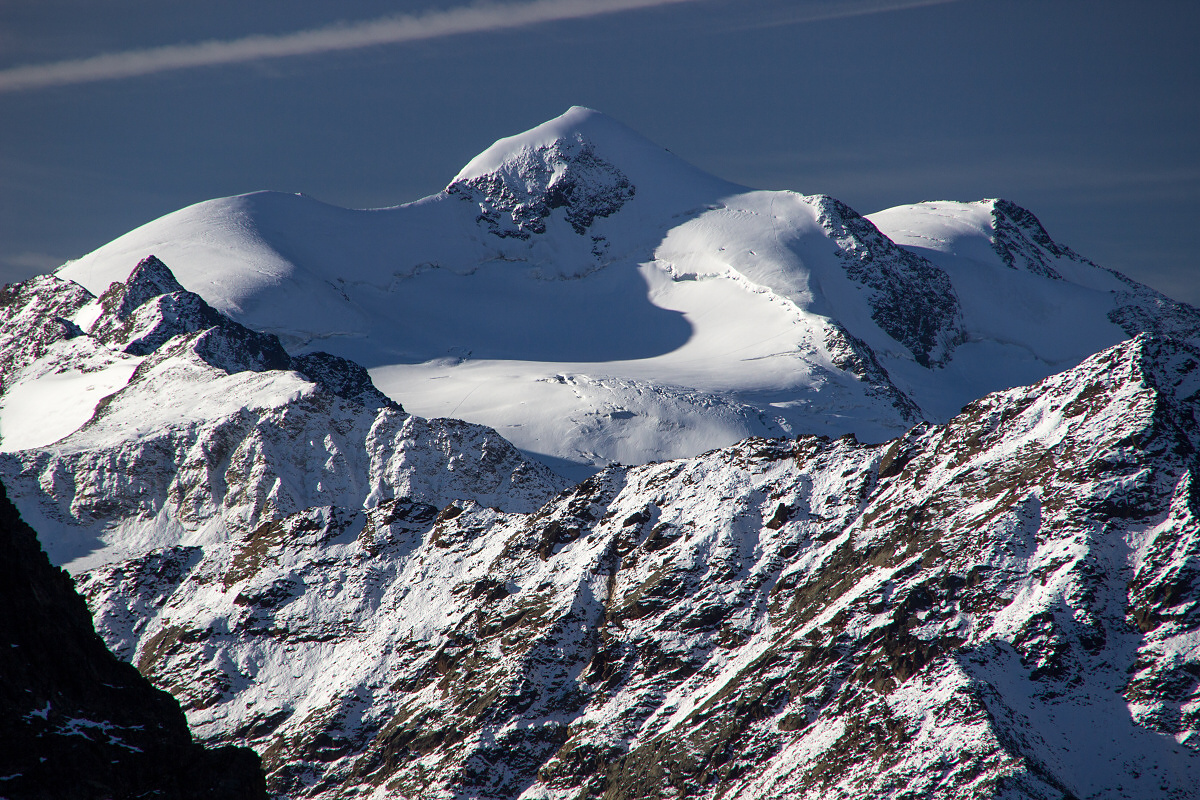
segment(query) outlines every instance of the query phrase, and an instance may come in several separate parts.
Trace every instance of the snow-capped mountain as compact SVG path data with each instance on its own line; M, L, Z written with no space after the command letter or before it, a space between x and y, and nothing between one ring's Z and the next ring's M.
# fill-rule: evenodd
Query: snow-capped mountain
M1144 334L1035 385L983 397L943 426L918 425L894 442L872 445L845 438L751 439L688 459L604 471L572 489L485 427L412 417L374 389L363 368L332 355L289 356L276 337L241 327L180 286L164 263L151 257L99 297L52 275L4 291L5 421L73 396L85 423L64 438L0 455L0 477L57 562L70 562L108 646L181 701L195 734L208 745L250 745L262 756L270 790L286 797L528 798L623 797L1193 797L1200 790L1199 503L1200 349L1184 341Z
M863 217L832 198L748 190L705 175L599 113L576 110L480 154L438 195L399 208L350 212L296 196L265 193L203 203L149 224L57 272L0 291L0 481L55 563L70 566L109 647L179 699L204 744L252 746L262 757L271 791L290 798L632 798L673 797L1190 798L1200 793L1200 313L1090 262L1053 240L1030 213L1008 202L922 203ZM574 486L530 455L572 473L620 460ZM518 446L479 423L415 416L414 410L495 422Z
M2 296L4 392L0 397L0 434L11 453L0 454L0 472L55 563L78 568L156 547L205 544L315 506L369 507L397 495L442 505L452 500L471 501L509 511L533 511L568 482L522 455L492 429L455 420L426 420L412 415L375 389L363 367L327 353L288 356L276 337L252 331L227 318L181 287L163 262L150 256L97 299L76 285L51 275L6 288ZM48 503L21 502L42 495Z
M830 197L750 190L707 175L601 113L577 108L530 131L501 140L469 163L442 193L396 208L362 211L335 208L303 196L261 193L205 202L153 221L57 271L98 295L150 253L165 260L186 288L249 329L276 335L292 355L320 349L363 364L381 391L417 414L460 418L494 427L520 448L575 478L611 462L632 463L687 456L752 435L854 434L874 442L899 434L921 419L944 422L964 404L986 393L1043 378L1145 329L1193 338L1200 329L1200 314L1084 259L1051 240L1031 213L1005 202L925 204L882 212L868 219Z
M866 445L847 438L752 439L693 458L631 468L609 468L529 514L458 500L442 507L395 496L369 508L322 505L284 514L225 540L160 548L82 573L78 581L110 646L183 702L196 735L211 744L249 744L263 756L270 788L289 797L518 798L788 797L1189 798L1200 792L1200 518L1200 348L1144 334L1033 386L986 396L941 427L921 424L890 444ZM114 506L92 512L131 532L135 511ZM67 504L67 492L48 488L39 500L26 483L26 502Z

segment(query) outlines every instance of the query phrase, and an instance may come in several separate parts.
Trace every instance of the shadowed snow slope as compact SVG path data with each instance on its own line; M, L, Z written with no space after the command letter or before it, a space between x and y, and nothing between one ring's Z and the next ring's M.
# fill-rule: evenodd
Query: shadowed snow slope
M899 246L856 212L830 197L750 190L706 175L605 115L579 107L526 133L501 140L471 161L440 194L396 208L362 211L334 208L307 197L266 192L200 203L149 223L58 271L98 295L151 252L168 262L184 287L252 330L277 335L291 354L320 349L364 364L384 393L425 416L453 416L493 426L524 450L579 477L609 462L633 463L694 454L751 435L852 432L874 442L899 433L920 419L944 420L965 403L989 391L1039 379L1152 324L1169 300L1092 264L1051 241L1031 214L1009 204L914 206L874 215L887 232L900 225ZM1193 336L1199 327L1194 310L1174 304L1175 335Z

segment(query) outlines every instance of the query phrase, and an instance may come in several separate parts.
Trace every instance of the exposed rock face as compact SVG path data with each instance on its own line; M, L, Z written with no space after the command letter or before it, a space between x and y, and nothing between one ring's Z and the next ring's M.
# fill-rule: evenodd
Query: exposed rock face
M248 749L228 747L209 750L193 742L178 703L166 693L154 688L134 668L114 657L95 633L88 609L66 573L50 564L38 544L36 535L21 519L0 484L0 595L5 613L0 614L0 764L0 795L11 798L238 798L266 798L258 757Z
M885 368L880 364L874 351L864 342L851 334L841 326L832 321L827 326L823 343L834 366L859 377L865 386L867 395L889 402L910 425L921 420L921 410L914 402L895 386Z
M316 352L291 357L291 367L309 380L325 387L334 394L369 408L380 409L384 408L403 413L402 407L378 390L374 385L366 369L354 362L328 353Z
M922 257L899 247L881 233L874 225L848 206L834 198L820 195L807 199L818 211L818 221L840 248L838 252L849 278L873 290L868 301L872 318L884 332L909 349L918 363L927 367L943 365L951 359L954 348L965 340L958 302L949 278L943 271Z
M0 392L7 389L21 370L43 356L54 343L78 335L81 331L69 320L79 309L93 299L87 291L76 284L50 276L40 276L27 281L5 286L0 291L0 321L4 334L4 346L0 348Z
M1059 260L1100 269L1091 261L1052 239L1033 213L1007 200L999 199L992 202L993 235L991 240L993 248L1007 266L1056 280L1064 279L1054 265ZM1105 270L1128 288L1114 292L1115 307L1107 316L1131 337L1146 332L1183 339L1195 339L1200 333L1200 311L1186 304L1175 301L1115 271Z
M565 139L526 151L492 173L453 182L447 189L449 194L477 204L480 210L478 220L495 236L528 239L532 234L546 233L546 221L554 210L562 209L566 220L576 234L584 235L597 217L606 217L618 211L635 193L636 189L619 168L597 156L594 145L580 134L573 139Z
M296 511L227 541L158 550L89 571L80 581L104 635L118 652L179 697L206 742L250 744L262 753L271 789L300 797L787 797L1194 797L1200 790L1197 565L1200 561L1200 351L1189 345L1143 335L1034 386L987 396L944 426L921 425L889 445L865 446L851 439L755 440L686 460L606 471L558 496L534 514L503 512L465 501L442 506L395 497L366 510L332 505Z
M1200 339L1200 311L1193 307L1170 299L1117 273L1117 277L1130 288L1126 291L1116 293L1117 305L1107 316L1131 336L1144 332L1192 340Z
M1053 266L1053 259L1064 258L1091 264L1066 246L1054 241L1033 213L1007 200L999 199L992 204L992 214L994 234L992 240L993 247L1004 263L1011 269L1020 269L1055 280L1062 280L1062 276Z

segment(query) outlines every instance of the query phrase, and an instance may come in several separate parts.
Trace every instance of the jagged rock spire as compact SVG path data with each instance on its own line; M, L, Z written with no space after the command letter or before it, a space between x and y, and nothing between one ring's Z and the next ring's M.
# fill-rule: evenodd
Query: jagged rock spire
M149 255L140 261L123 284L113 283L101 297L101 302L105 309L122 320L126 319L140 306L154 297L184 290L168 267L154 255Z

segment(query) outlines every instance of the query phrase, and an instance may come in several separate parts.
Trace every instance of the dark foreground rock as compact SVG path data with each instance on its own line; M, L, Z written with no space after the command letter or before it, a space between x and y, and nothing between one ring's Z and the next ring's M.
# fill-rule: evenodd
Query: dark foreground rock
M257 756L250 750L231 746L208 750L193 741L178 703L167 693L153 688L132 666L115 658L96 634L86 606L66 572L50 565L33 532L22 520L0 486L0 677L0 797L18 798L265 798L265 787Z

